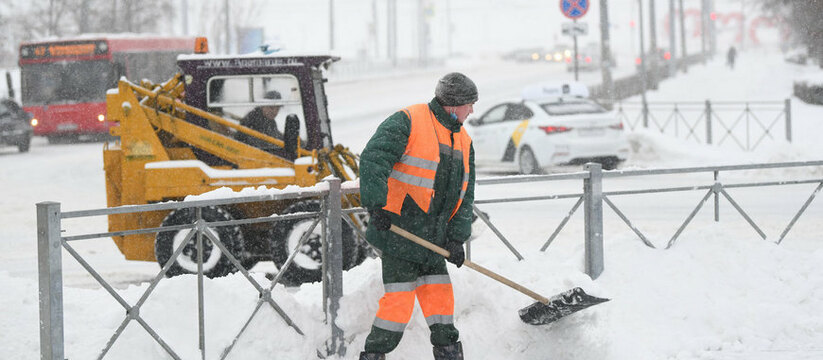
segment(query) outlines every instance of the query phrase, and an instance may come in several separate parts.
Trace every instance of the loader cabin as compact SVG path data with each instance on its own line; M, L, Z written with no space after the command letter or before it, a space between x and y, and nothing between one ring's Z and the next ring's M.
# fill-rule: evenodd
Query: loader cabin
M322 71L341 58L327 55L291 55L279 52L271 54L260 52L237 57L203 54L179 55L177 63L185 80L186 104L202 109L206 109L227 119L239 122L257 107L274 106L280 108L275 121L280 132L288 134L287 127L299 124L300 147L309 150L333 147ZM203 127L209 127L209 121L189 112L185 120ZM289 159L289 155L273 151L275 155ZM279 94L274 97L266 95L273 93Z

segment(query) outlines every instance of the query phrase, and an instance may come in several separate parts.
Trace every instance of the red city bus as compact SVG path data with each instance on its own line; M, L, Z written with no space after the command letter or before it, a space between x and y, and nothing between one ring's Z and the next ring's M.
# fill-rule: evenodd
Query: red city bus
M21 71L22 104L25 110L33 115L34 135L46 136L50 143L63 139L74 139L82 135L105 136L114 124L105 121L106 113L105 95L107 90L116 87L117 80L123 76L134 81L149 79L156 83L170 78L177 72L176 55L193 52L196 38L113 34L26 43L21 44L19 64Z

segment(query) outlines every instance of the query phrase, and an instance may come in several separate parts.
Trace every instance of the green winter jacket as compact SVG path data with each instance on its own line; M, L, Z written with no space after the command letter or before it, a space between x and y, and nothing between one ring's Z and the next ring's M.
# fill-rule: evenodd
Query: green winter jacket
M472 210L475 176L473 144L470 153L470 175L467 189L462 204L453 218L449 220L451 213L458 201L463 179L464 169L462 159L443 152L436 172L434 187L435 193L428 215L408 196L404 200L400 216L388 211L393 224L442 247L449 241L465 242L471 234ZM388 190L387 183L394 164L399 161L405 150L411 130L411 119L402 111L398 111L381 123L361 154L360 165L360 188L362 205L368 209L382 208L385 204ZM389 231L380 231L369 225L366 234L366 240L386 254L421 264L434 264L443 258L439 255ZM450 117L436 100L432 99L428 105L443 126L455 132L464 131L461 124Z

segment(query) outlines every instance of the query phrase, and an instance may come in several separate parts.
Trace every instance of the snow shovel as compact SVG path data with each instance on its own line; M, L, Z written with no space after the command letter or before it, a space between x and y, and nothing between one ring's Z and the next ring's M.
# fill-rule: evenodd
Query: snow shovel
M609 299L595 297L588 294L579 286L548 298L538 294L524 287L469 260L465 260L462 264L539 301L518 311L522 322L533 325L543 325L551 323L563 317L597 304L609 301ZM417 244L445 257L449 257L450 253L446 250L435 245L395 225L391 225L390 230L395 233Z

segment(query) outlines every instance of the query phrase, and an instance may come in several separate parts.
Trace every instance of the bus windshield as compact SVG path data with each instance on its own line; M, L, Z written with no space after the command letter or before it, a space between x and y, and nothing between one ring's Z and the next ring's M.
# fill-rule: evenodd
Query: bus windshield
M98 60L96 61L62 62L31 64L23 66L21 72L23 87L22 100L26 106L46 104L89 102L104 102L107 89L116 87L117 74L112 63L106 60Z

